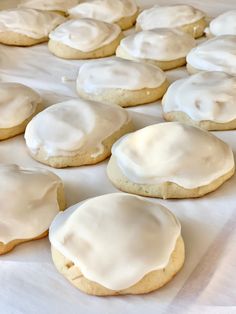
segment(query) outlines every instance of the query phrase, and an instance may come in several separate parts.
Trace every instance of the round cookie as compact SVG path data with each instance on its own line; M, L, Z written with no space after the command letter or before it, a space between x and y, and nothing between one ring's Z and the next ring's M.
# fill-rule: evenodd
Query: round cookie
M79 0L32 0L22 0L18 6L18 7L23 8L28 8L40 10L45 11L52 11L60 13L65 15L70 8L78 4Z
M112 59L99 60L83 64L80 68L77 81L77 90L79 95L83 98L107 103L116 104L125 107L139 105L149 103L160 99L166 91L169 84L163 71L152 65L117 58Z
M65 209L65 201L63 184L59 177L52 173L46 170L35 168L30 169L26 168L22 168L16 165L1 164L0 167L0 198L1 202L0 215L0 255L8 252L21 243L41 238L47 235L50 224L59 211Z
M119 193L108 194L87 200L73 206L63 213L56 216L50 228L49 237L52 248L52 258L57 269L76 287L89 294L102 296L128 294L141 294L150 292L161 287L171 280L176 273L180 270L184 262L185 255L180 223L174 215L166 208L161 205L137 196Z
M33 117L36 114L42 109L42 101L40 95L30 88L21 84L17 83L12 83L0 82L0 140L8 139L24 132L27 124Z
M164 118L168 121L177 121L186 123L200 127L207 130L225 130L236 129L236 77L232 76L223 72L201 72L186 78L175 81L169 88L162 101L162 105Z
M162 28L166 28L179 29L189 34L194 38L198 38L202 36L207 25L205 13L191 6L187 5L180 5L176 4L178 5L162 6L156 5L152 7L141 12L137 19L136 28L138 31L143 30L148 30Z
M167 70L175 68L182 66L186 64L186 56L193 47L195 47L195 41L190 35L179 30L169 29L158 29L152 30L144 31L128 36L121 41L117 49L116 54L118 57L126 59L149 63L155 65L159 67L163 70Z
M187 56L187 69L189 73L194 74L200 71L219 71L227 73L231 75L236 75L236 52L235 48L236 44L236 35L221 35L223 36L218 36L207 41L192 49Z
M32 157L40 162L56 168L60 168L74 166L78 166L97 163L107 158L111 153L111 148L114 142L123 135L133 130L133 127L128 112L118 106L77 99L69 100L49 107L34 117L27 126L25 134L26 144Z
M5 10L0 11L0 43L8 45L17 46L30 46L44 42L48 40L48 36L51 31L57 26L65 21L64 17L56 13L24 8L13 9Z
M107 173L109 178L114 185L119 189L126 192L145 196L162 198L166 199L171 198L191 198L200 197L210 192L215 190L233 175L235 170L233 153L228 145L210 133L201 129L189 125L176 122L169 122L149 126L123 137L114 144L112 148L112 156L108 164Z
M55 55L61 58L70 59L83 59L100 58L113 55L123 36L120 27L117 25L87 18L80 18L82 19L70 20L61 25L49 34L50 39L48 45L50 51Z
M228 35L236 35L236 10L232 10L224 13L220 15L211 21L208 28L205 29L206 36L210 38L215 36Z

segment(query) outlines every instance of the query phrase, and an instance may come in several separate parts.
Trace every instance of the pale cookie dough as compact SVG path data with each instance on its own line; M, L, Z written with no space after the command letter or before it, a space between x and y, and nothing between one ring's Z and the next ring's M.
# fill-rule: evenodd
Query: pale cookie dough
M207 130L228 130L236 128L236 77L230 75L222 72L201 72L186 78L175 81L169 88L162 101L162 105L164 118L168 121L177 121L186 123L200 127Z
M50 51L56 56L67 59L83 59L100 58L113 55L123 36L121 29L118 25L104 22L88 18L80 18L82 19L70 20L61 25L48 35L50 38L48 46Z
M47 235L48 229L52 221L59 211L65 209L65 201L63 184L60 178L51 172L37 168L22 168L16 165L0 164L0 198L1 202L0 215L0 255L6 253L11 250L17 245L24 242L41 238Z
M218 36L207 41L192 49L187 56L187 67L188 71L192 74L196 73L200 71L219 71L227 73L236 76L236 35L221 35L223 36Z
M163 70L167 70L175 68L182 66L186 64L186 56L196 44L194 39L188 34L182 31L178 30L164 28L154 30L142 31L138 33L130 35L123 39L117 49L116 55L121 58L149 63L155 65L159 67Z
M85 201L71 207L65 212L57 215L52 224L49 231L49 237L52 248L52 256L55 266L74 286L89 294L102 296L128 294L143 294L158 289L170 281L183 265L185 256L183 240L181 234L181 227L179 221L168 209L157 203L137 196L119 193L100 196Z
M65 21L64 17L56 13L24 8L20 9L14 9L4 10L0 11L0 43L8 45L19 46L30 46L47 41L49 33L57 26Z
M168 122L149 126L140 130L123 137L114 144L112 148L112 156L108 164L107 173L112 183L121 190L126 192L150 197L169 198L189 198L200 197L210 192L215 190L233 175L235 170L233 153L230 147L225 143L213 135L199 128L176 122Z
M138 16L137 21L136 28L138 31L143 30L148 30L161 28L165 28L180 29L195 38L198 38L202 36L207 25L205 13L191 6L187 5L178 5L162 6L157 5L145 10Z
M211 21L208 28L205 29L205 34L206 32L207 37L211 38L211 37L223 35L236 35L236 10L230 10L232 11L228 11L220 15Z
M119 25L123 30L130 28L135 24L139 11L137 6L134 0L94 0L92 1L84 1L76 6L72 8L68 11L71 18L91 18L102 21L110 23L115 23Z
M84 98L87 99L104 102L110 104L116 104L125 107L139 105L149 103L160 99L166 91L169 84L168 84L165 73L155 66L147 64L117 58L112 59L99 60L83 64L80 68L77 80L77 90L79 95Z
M123 135L133 130L132 123L128 113L122 108L118 106L77 99L69 100L49 107L34 117L27 126L25 134L26 144L32 157L40 162L56 168L60 168L74 166L78 166L97 163L105 159L110 156L113 143Z
M21 0L20 5L19 3L18 7L23 8L28 8L40 10L45 11L53 11L61 13L66 14L68 10L69 9L78 4L79 0Z
M8 139L24 132L27 124L42 108L42 101L40 95L36 92L30 88L24 85L18 83L4 82L0 82L0 140Z

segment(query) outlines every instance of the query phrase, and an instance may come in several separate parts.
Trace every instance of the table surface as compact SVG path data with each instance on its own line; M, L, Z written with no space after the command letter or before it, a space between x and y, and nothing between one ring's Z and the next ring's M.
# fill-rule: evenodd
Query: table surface
M47 314L130 313L213 313L236 313L236 252L235 248L236 238L236 175L218 190L200 199L192 200L156 200L169 208L177 215L181 222L183 235L186 246L186 261L183 269L170 283L158 291L142 296L126 296L105 298L88 296L75 289L58 273L52 264L48 239L36 241L18 246L14 251L0 258L0 314ZM75 81L81 62L61 60L48 53L47 44L42 44L29 48L16 48L0 45L0 81L16 81L27 85L39 91L43 98L46 105L76 97ZM68 205L74 204L87 198L118 191L111 185L106 176L106 161L94 166L56 170L39 164L28 155L23 136L18 136L0 143L0 163L16 163L22 166L39 166L53 171L61 177L64 182ZM163 121L161 113L160 103L153 104L127 109L132 116L137 128ZM236 0L222 2L211 0L182 1L182 3L192 4L206 11L210 16L214 16L228 9L236 8ZM225 132L214 132L217 136L229 144L236 154L236 130ZM167 72L168 79L172 81L188 75L184 67L177 70ZM140 6L145 7L156 3L163 4L176 3L180 1L139 1ZM12 6L18 1L12 0L0 0L0 9ZM61 77L66 76L70 81L63 83Z

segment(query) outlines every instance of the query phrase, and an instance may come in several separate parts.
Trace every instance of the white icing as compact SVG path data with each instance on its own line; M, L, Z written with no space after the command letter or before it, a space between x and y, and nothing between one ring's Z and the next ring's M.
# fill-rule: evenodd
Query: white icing
M58 14L52 12L40 11L32 9L26 9L14 9L4 10L0 11L0 32L12 32L17 33L28 36L32 38L39 39L48 36L50 32L57 26L65 21L64 17Z
M210 133L194 127L176 122L169 123L163 123L149 126L123 137L114 144L112 148L112 154L115 156L118 166L124 175L131 181L138 184L160 184L166 182L173 182L185 188L190 189L209 184L234 168L234 160L232 151L228 145Z
M79 0L22 0L19 6L18 7L32 8L33 9L49 11L55 10L56 11L66 11L70 8L76 5L77 5Z
M222 35L209 40L201 44L195 48L193 48L187 56L187 62L193 67L199 70L206 71L220 71L228 73L232 75L236 75L236 36L232 35Z
M211 21L207 30L207 32L214 36L225 35L236 35L236 10L231 10L233 11L228 11L220 15Z
M95 50L111 43L118 37L121 32L120 26L113 24L107 23L100 21L87 18L82 19L70 20L66 22L58 27L53 31L49 35L50 39L60 42L72 48L87 52Z
M134 15L138 9L136 4L134 0L94 0L92 1L86 1L70 9L69 13L72 18L91 18L107 22L112 23L116 22L125 17L128 17Z
M57 191L61 181L56 175L46 170L36 168L30 169L22 168L16 165L8 165L0 164L0 198L1 202L0 213L0 242L5 243L5 244L17 239L30 239L38 236L45 232L49 227L53 219L59 211L59 207L57 199Z
M138 16L137 20L137 24L144 30L148 30L158 28L172 28L179 27L196 22L203 18L205 16L203 12L191 6L187 5L179 5L163 6L155 5L149 9L145 10Z
M147 31L144 31L128 36L121 41L120 46L130 55L136 58L141 59L149 59L162 61L166 61L178 59L186 56L191 49L195 46L195 41L190 35L179 30L169 29L163 28L165 29L159 29Z
M38 105L41 101L41 97L35 91L28 87L18 83L10 83L0 82L0 128L9 128L14 127L19 125L32 115L36 110Z
M222 72L201 72L197 74L174 82L169 88L162 101L163 107L163 111L167 113L168 112L178 111L186 113L192 119L196 121L210 120L211 121L222 123L228 122L236 119L236 77L234 77Z
M41 147L46 153L48 157L57 156L74 156L80 153L94 152L94 156L99 155L103 152L104 148L102 142L115 132L119 130L122 126L130 121L128 113L123 109L118 106L77 99L66 101L49 107L35 116L27 126L25 133L26 146L35 154Z
M170 211L161 205L137 196L126 194L117 193L115 194L109 194L90 199L81 204L75 205L64 212L57 215L50 228L49 234L49 238L52 245L54 247L77 266L85 277L106 287L113 290L120 290L125 289L133 285L143 278L146 274L152 271L165 268L175 247L177 239L180 235L181 230L180 223Z
M112 59L100 60L83 64L80 69L77 81L77 88L82 89L88 93L93 93L98 94L107 89L139 90L145 88L155 88L160 86L166 79L166 77L163 71L156 67L148 64L140 63L117 58Z

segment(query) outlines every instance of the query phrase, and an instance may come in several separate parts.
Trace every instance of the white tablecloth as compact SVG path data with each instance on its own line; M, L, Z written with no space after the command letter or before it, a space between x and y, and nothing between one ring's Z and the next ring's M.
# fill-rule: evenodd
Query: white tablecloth
M59 314L126 313L130 314L157 313L230 313L236 313L236 209L236 176L215 192L197 200L183 200L159 201L174 212L179 218L182 224L183 235L186 246L186 260L183 270L167 285L158 291L142 296L128 296L103 298L89 296L82 293L69 284L56 270L52 264L48 239L36 241L18 246L15 250L8 254L0 257L0 314ZM46 43L30 48L16 48L0 45L0 80L20 82L36 89L42 94L45 104L50 105L76 96L75 85L75 80L81 61L67 61L56 58L48 52ZM106 161L98 165L60 170L50 169L59 175L64 181L68 205L74 204L87 198L116 191L106 177ZM16 163L22 166L39 166L49 168L39 164L28 155L22 135L0 143L0 163ZM149 105L128 109L132 115L137 128L162 121L160 103L154 103ZM236 0L222 2L213 0L189 1L180 1L191 4L205 10L212 16L228 9L236 8ZM232 149L236 152L236 131L214 133L231 145ZM187 75L186 70L182 69L168 72L168 77L171 81ZM140 1L142 6L146 6L156 3L163 4L180 2L179 1ZM14 0L0 0L0 8L13 5ZM62 76L69 78L70 82L62 83Z

